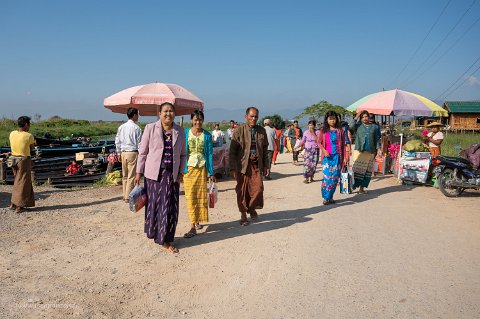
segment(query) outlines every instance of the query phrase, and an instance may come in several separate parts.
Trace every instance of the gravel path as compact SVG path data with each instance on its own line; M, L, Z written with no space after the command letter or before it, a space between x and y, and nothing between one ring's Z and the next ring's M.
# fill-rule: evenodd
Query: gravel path
M265 209L261 210L259 222L246 227L239 226L233 180L219 181L219 203L210 213L211 223L190 240L181 237L189 229L183 194L180 199L180 219L175 243L180 250L178 255L169 254L144 236L143 229L143 213L132 214L121 200L121 186L70 191L36 187L37 208L18 216L7 209L11 187L0 185L0 318L143 318L147 317L162 318L480 318L480 193L469 192L459 198L449 199L432 187L399 185L393 177L375 177L367 195L336 195L337 204L321 206L320 183L302 184L302 168L291 165L290 154L282 154L273 170L273 180L265 182Z

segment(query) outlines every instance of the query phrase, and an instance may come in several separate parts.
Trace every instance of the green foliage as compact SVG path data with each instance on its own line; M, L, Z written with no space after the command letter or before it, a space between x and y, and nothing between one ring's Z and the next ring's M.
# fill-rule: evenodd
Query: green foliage
M100 136L107 137L115 135L118 128L121 124L121 122L108 122L104 121L92 122L84 120L77 120L63 119L59 117L54 117L46 121L32 122L30 132L35 136L41 136L45 133L49 133L55 138L68 138L72 136L79 137L85 137L96 138ZM0 146L10 145L8 141L10 132L17 129L16 120L4 118L0 120ZM139 123L140 127L144 128L145 124Z
M111 182L106 178L108 177L102 177L102 178L94 182L93 187L99 187L110 186L111 184Z
M342 107L338 105L334 105L324 100L320 102L307 107L304 110L301 114L294 118L299 119L306 117L317 120L318 121L322 119L328 111L334 111L341 115L351 115L352 113Z
M277 128L282 129L286 128L285 127L285 123L283 119L280 115L276 114L272 115L268 115L262 118L258 123L262 126L265 119L269 119L271 124Z
M458 133L450 133L452 132L446 133L444 131L444 140L441 145L441 151L442 155L451 156L459 156L460 150L453 148L456 146L460 146L462 150L468 148L475 143L479 143L480 139L480 134L476 133L468 133L464 134Z

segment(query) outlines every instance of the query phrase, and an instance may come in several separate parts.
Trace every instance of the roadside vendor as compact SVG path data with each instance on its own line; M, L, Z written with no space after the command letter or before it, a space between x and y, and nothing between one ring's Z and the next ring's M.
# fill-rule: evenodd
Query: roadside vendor
M426 126L432 130L424 137L425 144L427 141L430 149L430 152L433 158L441 154L441 148L440 146L443 141L444 137L443 133L440 130L441 127L444 127L444 125L438 122L433 122L429 124Z

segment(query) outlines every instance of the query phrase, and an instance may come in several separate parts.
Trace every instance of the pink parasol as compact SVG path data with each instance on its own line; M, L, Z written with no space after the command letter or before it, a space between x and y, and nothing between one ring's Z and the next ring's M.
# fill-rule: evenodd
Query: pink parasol
M177 115L187 115L198 109L203 110L205 104L199 98L181 86L176 84L152 83L133 87L123 90L104 99L104 106L116 113L126 113L129 107L134 107L139 109L140 115L147 116L157 116L160 105L167 102L173 104Z

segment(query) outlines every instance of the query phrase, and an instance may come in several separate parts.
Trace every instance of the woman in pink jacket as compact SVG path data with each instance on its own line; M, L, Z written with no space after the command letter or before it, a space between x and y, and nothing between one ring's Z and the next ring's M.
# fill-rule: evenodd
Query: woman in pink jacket
M145 210L145 232L150 239L154 239L155 243L162 245L168 252L177 253L178 249L171 244L174 239L178 219L179 207L179 184L182 180L186 161L186 149L185 134L183 128L174 123L175 113L173 105L169 103L165 103L160 106L159 115L160 121L146 125L141 142L137 165L137 172L134 184L139 185L142 174L145 178L145 186L148 200Z

